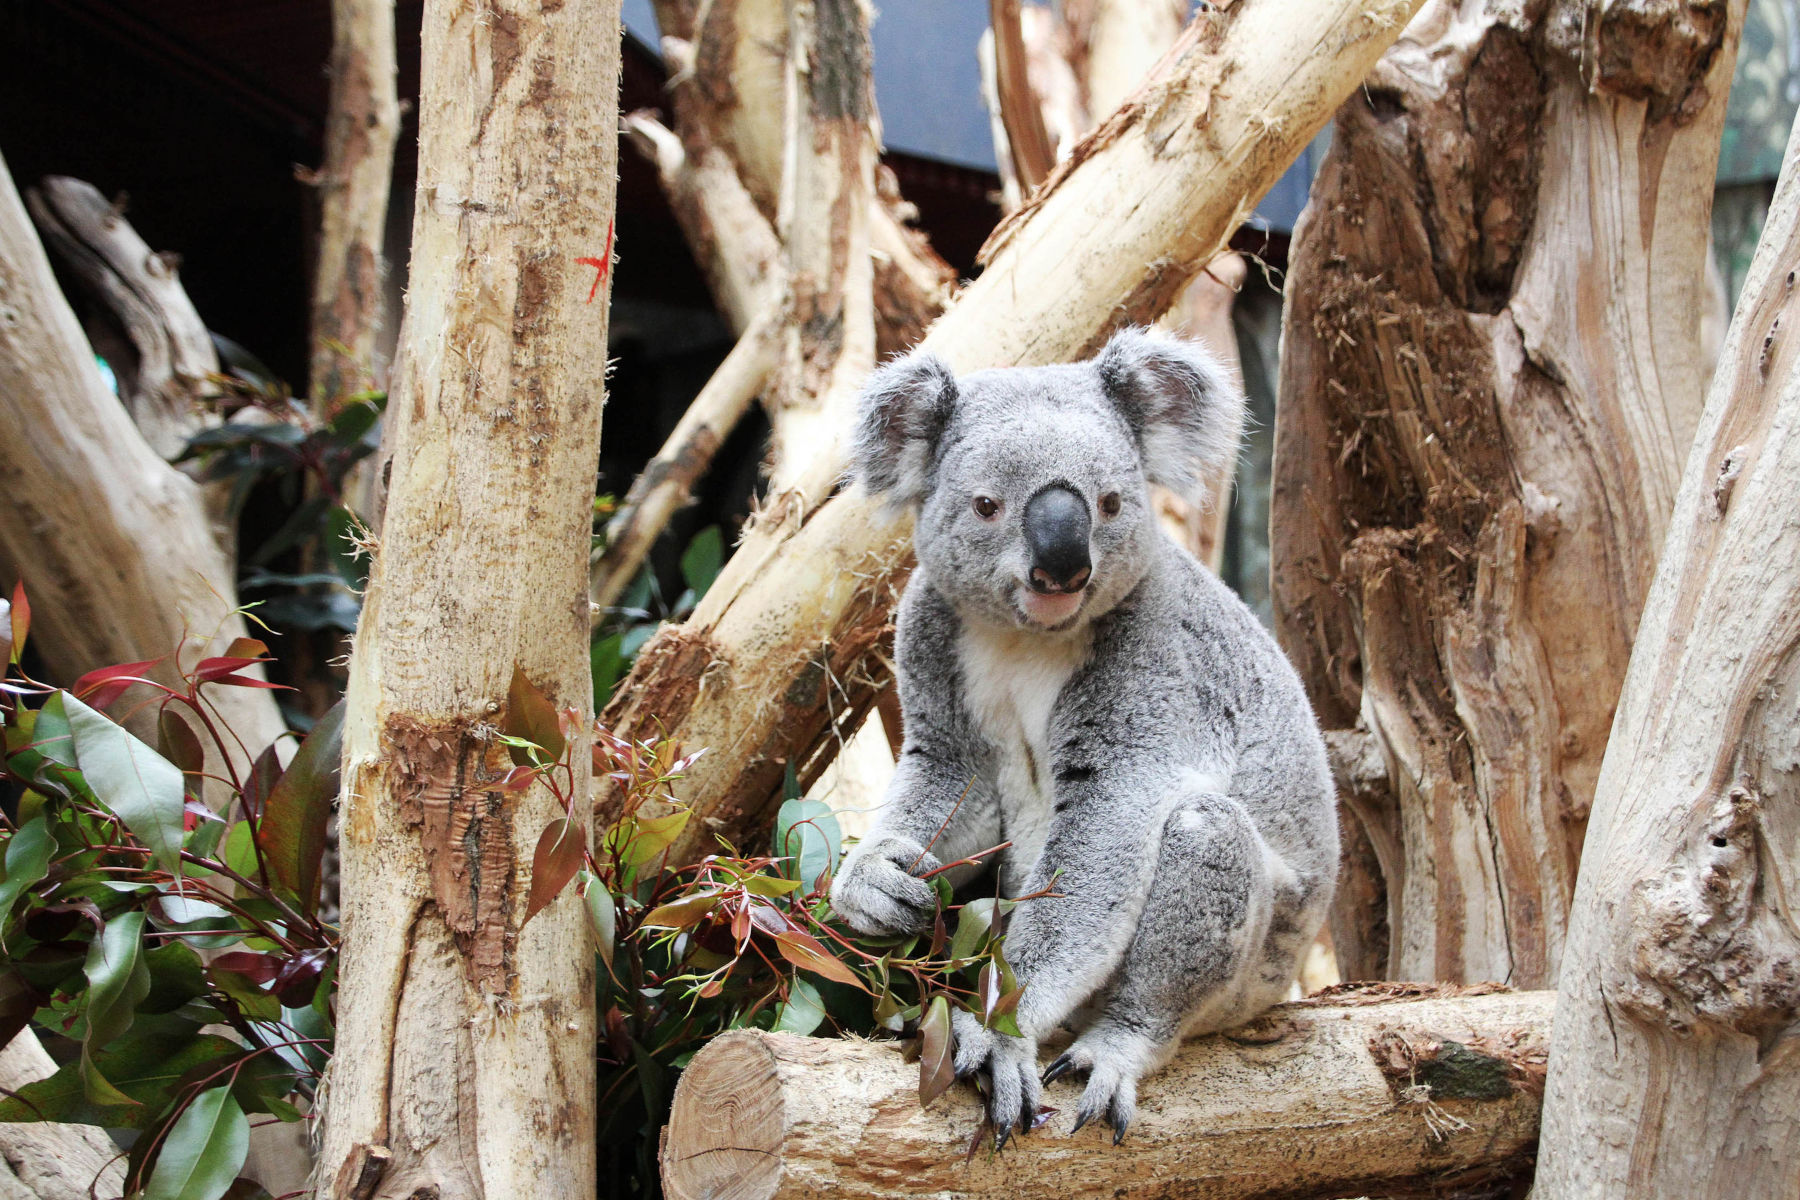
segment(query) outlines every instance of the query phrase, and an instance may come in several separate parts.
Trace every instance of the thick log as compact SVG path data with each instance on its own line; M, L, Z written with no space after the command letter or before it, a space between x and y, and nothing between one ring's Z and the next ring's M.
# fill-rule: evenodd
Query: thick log
M67 683L100 666L177 656L188 667L248 633L235 610L235 581L214 534L198 486L158 455L101 378L88 342L60 290L10 176L0 159L0 430L0 492L6 510L0 524L0 588L24 579L34 612L32 641L57 681ZM285 734L287 728L269 692L260 689L210 688L215 708L253 756ZM171 658L152 672L167 683L178 683Z
M376 361L377 341L385 322L382 254L400 112L396 88L396 57L393 0L332 0L333 41L328 72L331 83L324 166L305 178L320 188L321 214L318 262L312 294L310 391L315 403L328 405L353 393L385 383L386 373Z
M1388 887L1389 956L1344 962L1348 976L1497 979L1535 988L1556 981L1587 816L1621 683L1702 395L1700 331L1712 180L1744 4L1670 5L1654 1L1454 4L1435 0L1345 106L1294 243L1284 333L1271 526L1276 628L1327 727L1366 726L1380 739L1396 801L1365 838L1400 850L1384 879L1350 880L1345 901Z
M703 1048L680 1080L660 1157L664 1185L671 1200L787 1200L843 1194L876 1200L953 1195L971 1200L1015 1200L1020 1196L1249 1199L1382 1195L1505 1195L1508 1181L1529 1176L1550 1032L1552 994L1442 990L1426 985L1373 985L1276 1008L1244 1028L1187 1042L1170 1065L1144 1082L1130 1135L1121 1146L1096 1124L1070 1136L1081 1081L1060 1081L1046 1087L1043 1103L1057 1112L1037 1132L1012 1141L1004 1153L969 1152L984 1119L973 1088L958 1085L926 1109L918 1105L919 1070L892 1043L817 1039L749 1031L725 1034Z
M0 1200L88 1200L94 1195L121 1195L124 1188L123 1154L101 1128L83 1125L43 1123L0 1124ZM58 1067L30 1028L19 1031L0 1052L0 1092L9 1093L52 1075Z
M406 331L386 429L393 451L386 510L352 657L345 713L342 820L343 952L337 1042L326 1085L318 1182L334 1200L419 1196L472 1200L539 1195L578 1200L595 1193L594 955L579 898L568 890L527 922L536 845L564 808L541 782L513 792L493 785L514 765L497 734L521 699L511 686L518 672L568 718L568 786L585 796L590 772L587 562L607 356L620 54L618 0L579 0L496 9L429 0L424 10L419 162ZM569 837L587 837L580 811Z
M175 459L195 432L211 423L202 401L218 393L212 378L220 368L210 334L178 280L179 255L153 252L114 205L89 183L69 177L50 176L26 193L26 204L47 246L57 254L97 304L88 325L89 340L107 360L119 385L119 396L145 439L162 458Z
M1228 14L1203 14L1166 71L1085 142L995 236L987 268L921 343L958 370L1070 360L1093 353L1117 327L1157 317L1362 78L1409 17L1417 0L1240 0ZM675 852L677 859L709 853L717 833L746 840L765 814L791 759L808 785L834 753L844 720L859 720L887 677L877 651L909 562L908 528L854 491L815 508L795 503L764 513L688 623L664 631L648 645L605 718L612 729L639 738L667 733L690 748L709 750L678 788L698 814ZM613 797L601 794L602 816L611 815Z
M1800 870L1800 351L1797 271L1800 267L1800 134L1796 130L1711 388L1642 621L1594 802L1558 997L1538 1196L1551 1200L1596 1196L1683 1196L1767 1200L1795 1196L1800 1171L1800 949L1791 892Z

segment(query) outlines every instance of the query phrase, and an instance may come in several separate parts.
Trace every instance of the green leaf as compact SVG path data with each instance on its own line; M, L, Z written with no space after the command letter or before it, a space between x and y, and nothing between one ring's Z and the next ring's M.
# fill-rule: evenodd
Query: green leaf
M206 993L207 989L203 966L193 949L179 941L172 940L144 953L143 958L151 979L151 987L139 1010L146 1013L164 1013L174 1011L189 1001Z
M678 809L663 816L654 818L638 818L615 825L608 835L607 848L617 854L622 865L629 869L639 868L660 856L676 839L684 829L690 817L690 810Z
M67 693L59 691L49 696L36 714L33 735L36 751L49 761L71 768L77 767L77 758L66 706Z
M565 743L555 707L548 695L531 682L521 667L516 666L508 692L507 707L502 727L502 733L533 743L542 750L546 761L555 762L561 760ZM522 766L533 765L528 752L515 747L511 751L514 764Z
M693 537L680 559L680 568L684 582L693 591L696 602L702 597L716 579L722 567L724 558L722 534L718 526L708 526Z
M249 1121L227 1087L215 1087L201 1093L189 1104L166 1135L143 1200L219 1200L232 1185L248 1154Z
M154 863L178 874L183 837L184 780L181 771L119 725L66 692L63 697L82 775L98 800L120 818L137 838L152 851Z
M590 647L590 665L595 711L602 710L610 700L614 691L628 664L622 650L622 635L617 631L594 640Z
M652 910L641 920L641 925L681 929L697 924L713 910L722 894L717 891L708 891L683 897Z
M269 794L267 804L254 836L273 881L297 896L308 909L316 902L330 813L338 794L345 702L340 700L318 720Z
M560 894L584 863L586 847L586 830L565 819L558 819L550 824L541 835L534 851L527 908L521 927Z
M743 881L744 889L751 894L772 898L786 895L798 890L802 886L798 879L779 878L765 874L758 873L747 877Z
M590 872L584 870L577 873L578 885L581 889L586 910L599 954L609 971L613 965L616 934L616 909L613 895L600 879Z
M48 1077L26 1085L0 1102L0 1122L12 1123L42 1120L144 1130L153 1124L171 1100L181 1078L193 1070L213 1070L244 1054L242 1047L223 1037L196 1034L192 1022L168 1023L168 1028L132 1034L94 1056L94 1064L116 1096L103 1104L90 1099L83 1081L83 1065L77 1058Z
M151 988L150 972L142 957L145 913L134 910L115 917L107 923L101 937L90 943L84 968L88 986L85 1008L88 1026L87 1045L95 1050L107 1044L130 1028L136 1005L148 996Z
M920 1027L921 1038L919 1092L921 1107L927 1106L954 1083L954 1063L950 1008L946 997L941 994L933 998Z
M22 893L45 877L56 844L45 818L41 816L26 823L7 839L4 858L4 877L0 881L0 929L10 917L13 908ZM4 946L4 940L0 938L0 946Z
M787 800L780 807L775 820L774 856L790 860L782 865L782 874L800 880L807 890L815 890L835 870L841 849L841 829L829 806L820 801Z
M817 988L807 980L797 976L790 982L788 998L780 1007L773 1027L776 1031L807 1035L816 1030L825 1019L825 1008Z

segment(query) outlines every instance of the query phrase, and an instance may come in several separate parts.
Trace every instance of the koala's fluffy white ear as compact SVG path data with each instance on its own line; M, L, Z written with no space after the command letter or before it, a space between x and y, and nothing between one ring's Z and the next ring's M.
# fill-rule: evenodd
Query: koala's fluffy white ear
M851 450L850 476L870 492L896 507L923 502L933 458L958 396L954 375L944 361L928 353L915 353L891 362L872 373L860 395Z
M1227 368L1202 345L1145 329L1131 328L1115 334L1094 360L1104 391L1128 422L1138 440L1149 479L1184 495L1194 495L1206 477L1232 460L1238 452L1246 400Z

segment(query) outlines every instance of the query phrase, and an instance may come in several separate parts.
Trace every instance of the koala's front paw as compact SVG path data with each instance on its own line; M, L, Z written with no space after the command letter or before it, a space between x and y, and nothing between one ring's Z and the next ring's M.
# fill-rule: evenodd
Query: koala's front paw
M1041 1091L1036 1062L1036 1044L1033 1039L1014 1037L986 1028L974 1014L958 1009L953 1012L954 1068L958 1078L984 1073L988 1081L987 1111L995 1130L995 1149L1003 1148L1015 1129L1029 1133L1036 1118Z
M915 843L903 838L881 838L857 845L845 859L842 869L833 882L830 895L832 908L860 933L881 936L901 936L930 930L936 910L936 897L929 883L917 877L938 869L940 861Z

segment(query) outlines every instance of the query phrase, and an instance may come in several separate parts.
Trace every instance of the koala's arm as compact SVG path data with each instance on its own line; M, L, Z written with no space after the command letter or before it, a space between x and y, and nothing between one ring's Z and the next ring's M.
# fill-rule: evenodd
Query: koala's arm
M916 578L901 603L897 641L900 693L905 721L905 744L870 834L849 852L831 888L832 907L858 930L873 934L911 933L928 928L936 907L933 892L920 876L998 842L1001 833L997 801L979 774L984 747L964 707L956 648L957 618L923 579Z

